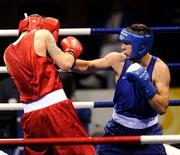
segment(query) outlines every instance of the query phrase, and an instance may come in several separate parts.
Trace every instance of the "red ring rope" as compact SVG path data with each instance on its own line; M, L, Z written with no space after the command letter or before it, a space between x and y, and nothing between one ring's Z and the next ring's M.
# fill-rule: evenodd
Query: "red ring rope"
M87 137L89 138L82 137L64 138L43 138L25 139L0 139L0 145L10 145L8 146L15 145L21 146L28 145L34 145L51 144L59 144L63 145L76 144L80 145L87 144L112 143L127 143L140 144L140 136L120 136L118 137L114 136L112 137Z
M143 135L139 136L121 136L103 137L80 137L62 138L43 138L25 139L0 139L0 146L3 145L9 146L16 145L24 146L25 145L40 145L44 144L48 145L52 144L59 145L68 145L73 144L79 145L88 144L92 144L115 143L137 144L150 144L169 143L180 143L180 135Z

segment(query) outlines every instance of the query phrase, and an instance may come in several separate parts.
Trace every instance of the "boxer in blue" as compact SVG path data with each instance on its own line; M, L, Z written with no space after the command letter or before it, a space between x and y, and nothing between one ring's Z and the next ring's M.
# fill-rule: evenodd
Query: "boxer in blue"
M116 74L115 78L116 84L116 88L113 101L114 103L112 118L105 126L105 136L149 135L162 135L162 129L158 123L158 119L157 115L160 114L160 115L164 114L167 110L169 102L169 91L170 75L169 70L166 64L158 57L154 56L149 53L152 47L153 41L153 36L151 31L145 25L141 24L134 24L129 27L123 29L119 35L119 39L122 43L122 52L112 52L108 53L105 57L98 59L86 61L87 60L77 60L74 69L82 72L87 71L94 70L98 70L112 68ZM124 155L128 154L139 155L139 154L146 155L165 155L166 153L163 144L147 144L143 145L133 144L102 144L97 146L97 154L102 155Z

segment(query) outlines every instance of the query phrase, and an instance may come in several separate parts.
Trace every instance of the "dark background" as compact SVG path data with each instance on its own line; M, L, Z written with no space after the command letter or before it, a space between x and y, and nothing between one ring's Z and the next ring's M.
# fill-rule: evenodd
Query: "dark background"
M113 2L119 0L52 0L0 0L0 29L18 29L18 24L20 19L24 18L24 12L27 12L29 15L33 13L37 13L46 16L50 16L60 19L61 27L66 28L73 28L80 27L84 28L89 27L97 27L101 28L105 27L105 23L108 17L112 11L113 6ZM128 14L126 20L122 26L127 26L130 22L128 23L132 17L135 19L134 22L144 23L148 26L180 26L180 8L177 0L166 1L162 0L122 0L123 4L123 11ZM151 53L159 57L167 63L171 63L180 62L180 50L179 46L180 34L180 30L174 32L168 32L164 33L157 32L153 35L155 35L154 45ZM80 39L84 46L84 52L80 58L89 59L98 58L99 54L99 48L101 47L103 36L92 35L90 36L76 36ZM4 51L8 44L16 39L16 37L0 37L0 65L4 67L3 56ZM177 75L179 72L179 70L171 70L171 86L180 86L180 83ZM117 2L116 5L117 9L121 8L121 4ZM3 79L5 75L0 74L0 79Z

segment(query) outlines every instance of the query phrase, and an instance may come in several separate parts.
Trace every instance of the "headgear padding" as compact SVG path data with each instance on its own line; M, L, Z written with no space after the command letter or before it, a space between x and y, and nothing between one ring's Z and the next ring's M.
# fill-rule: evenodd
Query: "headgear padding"
M47 18L44 18L42 26L42 29L45 29L50 31L53 35L57 43L58 39L59 33L59 30L60 24L58 19L50 17L45 17Z
M32 15L30 16L29 16L19 22L19 33L24 32L22 31L27 31L29 32L33 30L44 29L49 30L53 35L57 43L58 39L59 31L60 24L58 19L49 17L44 18L40 16L36 15Z
M19 33L20 33L24 31L29 31L27 32L34 30L41 29L43 21L43 17L34 15L30 16L29 16L19 22Z
M130 58L131 60L136 59L142 58L150 49L151 51L153 40L153 39L152 35L146 34L148 35L141 35L133 33L128 31L127 28L123 28L119 36L119 40L124 43L130 43L132 46L132 52Z

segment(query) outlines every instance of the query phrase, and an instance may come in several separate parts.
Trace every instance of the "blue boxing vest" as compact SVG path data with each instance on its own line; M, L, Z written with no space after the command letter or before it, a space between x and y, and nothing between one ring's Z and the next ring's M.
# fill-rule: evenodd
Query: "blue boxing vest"
M131 117L139 119L143 119L155 117L157 114L155 110L153 110L145 96L141 90L140 89L142 88L136 87L138 86L133 83L129 82L128 80L124 78L126 70L127 70L130 65L130 60L128 59L126 59L124 64L122 72L117 82L115 93L113 101L114 105L114 111L118 114L125 115L123 116ZM152 81L152 74L155 62L156 62L157 58L158 57L152 56L152 58L147 68L147 72L148 72Z
M117 82L115 93L113 101L114 102L113 115L111 120L107 122L105 128L104 127L105 132L105 136L112 136L145 135L162 135L162 130L160 126L155 118L157 118L157 114L155 110L153 110L141 90L134 84L127 81L124 77L126 71L130 64L129 59L126 59L121 75ZM128 154L138 155L142 154L143 155L166 155L165 149L163 144L143 144L145 145L137 144L132 145L122 144L100 144L96 146L96 152L100 155L130 155ZM150 77L152 77L152 73L157 57L153 56L147 68L147 72L149 73Z

